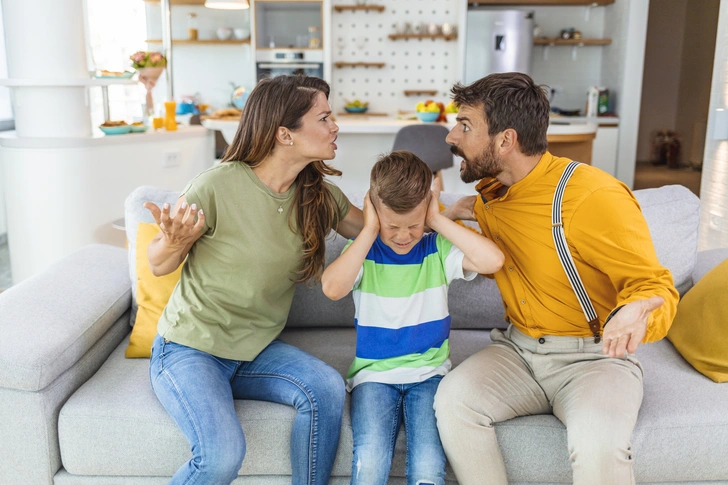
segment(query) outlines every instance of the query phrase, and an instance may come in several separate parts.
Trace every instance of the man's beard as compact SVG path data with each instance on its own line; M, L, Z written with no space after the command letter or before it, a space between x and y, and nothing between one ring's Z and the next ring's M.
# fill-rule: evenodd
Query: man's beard
M495 149L495 141L491 140L488 146L478 155L471 159L467 159L462 151L457 146L451 146L450 149L452 153L462 158L465 163L465 167L461 169L460 174L461 180L466 183L474 182L486 178L492 178L497 176L503 171L502 160L497 155Z

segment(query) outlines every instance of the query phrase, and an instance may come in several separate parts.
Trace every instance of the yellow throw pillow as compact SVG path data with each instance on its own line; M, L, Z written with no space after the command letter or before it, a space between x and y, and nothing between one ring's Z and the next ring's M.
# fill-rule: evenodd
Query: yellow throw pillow
M136 263L137 288L136 297L138 310L125 355L128 358L150 358L152 342L157 332L157 323L180 277L182 265L172 273L159 277L153 275L149 266L147 251L149 244L159 231L159 227L154 223L138 223L136 243Z
M667 337L684 358L699 372L716 382L728 382L728 298L728 258L702 277L698 282L679 302L676 315Z

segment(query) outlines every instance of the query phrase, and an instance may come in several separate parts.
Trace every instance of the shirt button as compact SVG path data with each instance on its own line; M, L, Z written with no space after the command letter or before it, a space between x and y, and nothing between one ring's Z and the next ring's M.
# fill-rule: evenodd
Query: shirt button
M521 300L521 304L525 304L527 302L525 300Z
M514 271L514 267L512 266L511 266L507 269L510 271Z
M543 338L539 338L538 340L539 344L543 344L547 341Z
M489 209L489 205L485 205L485 209Z
M500 240L500 238L501 237L497 236L496 235L495 240Z

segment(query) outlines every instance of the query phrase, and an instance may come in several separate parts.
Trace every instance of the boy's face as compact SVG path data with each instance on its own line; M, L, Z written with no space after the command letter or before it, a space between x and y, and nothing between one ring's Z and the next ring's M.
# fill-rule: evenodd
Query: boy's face
M409 253L412 248L422 239L424 232L428 201L424 199L416 208L409 212L404 214L398 214L392 210L380 201L376 202L376 208L380 223L380 237L383 243L389 247L396 253L402 255Z

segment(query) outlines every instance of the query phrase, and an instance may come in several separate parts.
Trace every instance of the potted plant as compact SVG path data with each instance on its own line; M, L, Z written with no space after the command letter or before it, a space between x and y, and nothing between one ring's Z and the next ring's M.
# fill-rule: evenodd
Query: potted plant
M146 89L146 115L153 115L154 106L152 96L152 90L163 71L166 65L167 61L163 54L159 52L139 51L130 56L132 62L132 66L139 72L139 81L143 83Z

